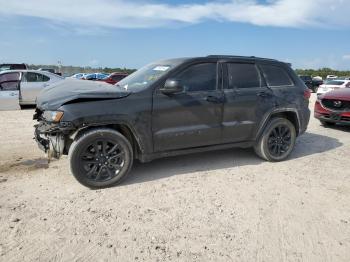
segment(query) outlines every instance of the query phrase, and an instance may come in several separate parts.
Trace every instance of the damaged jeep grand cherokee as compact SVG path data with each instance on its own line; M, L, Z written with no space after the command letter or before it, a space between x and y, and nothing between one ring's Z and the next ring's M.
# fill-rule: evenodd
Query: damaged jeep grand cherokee
M305 133L311 113L308 108L310 92L288 64L274 60L252 57L224 56L203 57L165 60L149 64L124 79L114 86L78 80L67 80L44 90L38 98L35 116L39 123L35 127L35 137L39 145L50 157L59 158L63 155L69 155L71 172L80 183L91 188L107 187L120 182L131 170L135 158L144 163L157 158L204 151L236 147L253 147L258 156L268 161L281 161L287 158L293 150L297 136Z

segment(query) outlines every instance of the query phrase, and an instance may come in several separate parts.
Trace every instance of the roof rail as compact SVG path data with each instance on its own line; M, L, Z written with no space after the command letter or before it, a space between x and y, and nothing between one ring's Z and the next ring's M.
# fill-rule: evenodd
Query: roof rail
M240 59L238 58L248 59L246 58L254 59L270 61L279 61L275 59L264 58L252 56L242 56L226 55L209 55L206 57L211 58L236 58Z

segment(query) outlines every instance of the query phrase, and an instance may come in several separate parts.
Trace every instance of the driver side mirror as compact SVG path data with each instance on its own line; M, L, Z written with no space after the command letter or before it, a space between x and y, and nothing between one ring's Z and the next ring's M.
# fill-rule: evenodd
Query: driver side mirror
M169 79L167 80L166 81L164 87L163 86L160 90L163 94L168 95L179 93L183 92L184 91L184 87L183 86L179 80Z

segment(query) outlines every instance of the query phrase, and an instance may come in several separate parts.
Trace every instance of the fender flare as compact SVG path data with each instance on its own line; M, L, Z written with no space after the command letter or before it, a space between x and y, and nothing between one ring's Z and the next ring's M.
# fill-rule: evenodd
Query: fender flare
M260 123L258 131L257 131L255 139L256 139L257 142L258 140L263 133L267 124L272 117L276 114L287 113L294 113L296 117L298 126L296 132L297 130L297 134L300 134L301 132L301 123L299 113L295 108L278 108L270 111L265 114L262 121Z

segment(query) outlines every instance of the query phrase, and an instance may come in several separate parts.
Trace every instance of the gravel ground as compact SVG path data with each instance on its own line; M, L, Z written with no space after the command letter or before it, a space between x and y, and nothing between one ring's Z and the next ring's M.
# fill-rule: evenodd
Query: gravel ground
M33 139L33 110L13 112L0 112L0 261L206 261L350 261L350 127L324 128L312 117L307 133L299 138L294 152L289 160L281 163L268 163L257 158L252 150L235 149L162 159L145 164L136 163L131 175L119 186L102 190L90 190L80 185L69 172L67 157L48 164L43 153L38 149Z

